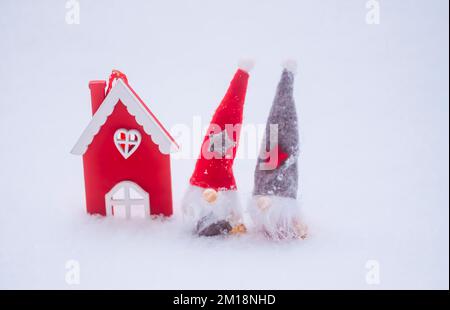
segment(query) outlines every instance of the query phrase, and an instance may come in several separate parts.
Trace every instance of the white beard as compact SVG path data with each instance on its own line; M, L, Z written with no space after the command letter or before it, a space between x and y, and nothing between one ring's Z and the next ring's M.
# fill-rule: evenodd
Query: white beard
M296 199L276 196L261 196L257 195L252 197L249 203L248 210L251 218L255 226L256 230L262 232L268 237L276 240L306 238L308 229L306 225L302 223L299 204Z
M182 207L184 218L189 221L193 221L196 224L202 219L208 218L203 223L203 225L213 224L215 222L224 220L230 223L232 227L242 223L242 210L237 190L232 190L218 191L217 200L210 204L203 196L204 189L190 184L182 200Z

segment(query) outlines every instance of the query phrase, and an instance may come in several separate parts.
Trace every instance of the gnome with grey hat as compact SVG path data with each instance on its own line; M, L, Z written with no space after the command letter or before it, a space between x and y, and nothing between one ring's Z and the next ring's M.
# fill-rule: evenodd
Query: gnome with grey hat
M265 134L260 153L255 170L253 195L249 207L249 212L257 230L262 232L268 237L275 240L306 238L307 232L307 226L302 222L299 204L297 200L298 182L298 168L299 144L298 121L293 94L294 75L296 71L296 63L292 61L286 61L267 122Z

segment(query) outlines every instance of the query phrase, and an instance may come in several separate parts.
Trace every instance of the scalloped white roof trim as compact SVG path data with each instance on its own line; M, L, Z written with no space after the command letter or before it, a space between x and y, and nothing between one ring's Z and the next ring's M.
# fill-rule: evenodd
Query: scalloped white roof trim
M79 155L83 155L87 150L89 146L92 142L95 136L111 114L119 100L126 106L129 113L135 117L137 123L143 127L145 132L149 135L154 143L158 146L161 153L166 154L173 152L178 151L179 147L173 139L159 123L155 118L143 105L130 88L120 78L110 91L96 112L71 151L72 154Z

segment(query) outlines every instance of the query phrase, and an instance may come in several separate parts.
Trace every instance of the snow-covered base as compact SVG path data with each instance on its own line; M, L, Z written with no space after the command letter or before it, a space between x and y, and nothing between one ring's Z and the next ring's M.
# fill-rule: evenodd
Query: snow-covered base
M262 196L258 195L252 197L249 203L248 211L257 231L264 233L268 237L275 240L306 238L308 229L302 220L299 203L296 199L284 197L272 196Z
M182 201L182 207L184 218L187 221L191 222L197 230L201 230L203 228L222 220L228 221L232 227L234 227L242 223L242 208L237 190L218 191L217 200L212 203L207 202L203 196L205 189L197 186L189 185ZM196 227L201 219L201 227Z

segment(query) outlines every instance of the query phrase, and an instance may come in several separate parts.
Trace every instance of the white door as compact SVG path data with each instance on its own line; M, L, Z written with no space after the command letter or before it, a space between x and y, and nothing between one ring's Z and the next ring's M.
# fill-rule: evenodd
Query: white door
M135 183L130 181L124 181L117 184L105 195L106 215L109 216L114 215L112 216L123 218L146 218L150 216L150 212L149 197L148 193Z

